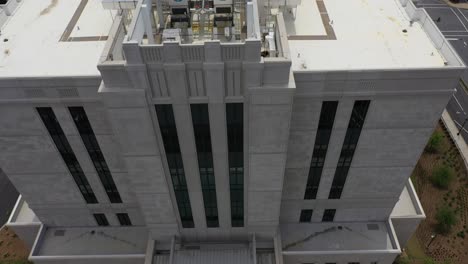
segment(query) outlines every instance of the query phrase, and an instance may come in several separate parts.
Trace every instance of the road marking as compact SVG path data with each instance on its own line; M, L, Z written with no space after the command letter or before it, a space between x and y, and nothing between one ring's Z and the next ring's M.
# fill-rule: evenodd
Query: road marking
M449 9L453 12L463 26L468 33L468 29L457 14L455 12L453 9L454 8Z
M457 103L463 112L465 116L466 114L466 113L464 109L463 108L455 95L454 93L453 96Z
M461 10L457 8L458 12L464 17L467 22L468 22L468 19L467 18Z

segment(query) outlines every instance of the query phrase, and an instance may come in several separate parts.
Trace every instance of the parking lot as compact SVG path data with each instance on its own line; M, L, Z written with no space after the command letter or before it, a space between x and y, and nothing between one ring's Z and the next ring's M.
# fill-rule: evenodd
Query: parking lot
M466 65L468 61L468 10L451 7L441 0L420 0L415 1L416 5L425 9L434 21L446 38L450 41L451 45L455 48L459 55L464 61ZM468 89L461 84L457 87L457 92L455 92L446 108L453 120L460 130L466 142L468 142ZM468 85L468 73L463 78ZM463 0L462 2L468 3L468 0ZM465 125L462 129L463 123Z

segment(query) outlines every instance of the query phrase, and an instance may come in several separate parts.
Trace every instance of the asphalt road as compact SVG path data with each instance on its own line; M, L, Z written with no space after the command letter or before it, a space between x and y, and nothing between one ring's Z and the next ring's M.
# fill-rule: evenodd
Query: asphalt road
M425 8L428 13L444 35L447 38L463 60L468 66L468 10L455 8L449 6L441 0L420 0L415 1L417 6ZM468 143L468 87L465 87L460 83L457 88L457 92L453 95L446 108L448 112L458 127L461 135ZM468 72L463 77L464 83L468 84ZM462 0L459 2L468 2L468 0Z
M18 199L19 194L13 185L6 176L0 169L0 227L4 225L7 221L12 211L17 199Z

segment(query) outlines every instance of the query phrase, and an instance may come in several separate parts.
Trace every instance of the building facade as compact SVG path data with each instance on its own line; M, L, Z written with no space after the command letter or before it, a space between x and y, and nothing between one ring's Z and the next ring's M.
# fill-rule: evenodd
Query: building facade
M409 177L465 67L424 10L415 8L411 1L342 1L328 0L225 2L197 1L114 1L76 0L51 4L47 1L22 0L3 25L1 46L5 56L0 74L0 167L22 195L8 223L31 248L30 259L37 263L272 263L281 264L318 263L391 263L425 216ZM37 49L31 50L27 41L37 43ZM37 13L37 22L27 20Z

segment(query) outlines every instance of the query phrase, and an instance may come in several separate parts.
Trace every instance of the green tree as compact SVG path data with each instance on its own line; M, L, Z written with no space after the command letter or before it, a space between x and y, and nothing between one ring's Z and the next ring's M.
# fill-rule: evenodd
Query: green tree
M439 188L447 189L450 183L453 179L454 178L454 174L453 169L445 165L443 165L435 168L432 175L431 180L434 185Z
M426 146L426 150L429 152L435 153L436 152L440 152L442 144L443 136L442 132L436 131L431 136Z
M443 206L437 210L436 216L437 224L437 231L444 234L448 233L457 222L457 218L455 212L450 208L446 206Z

